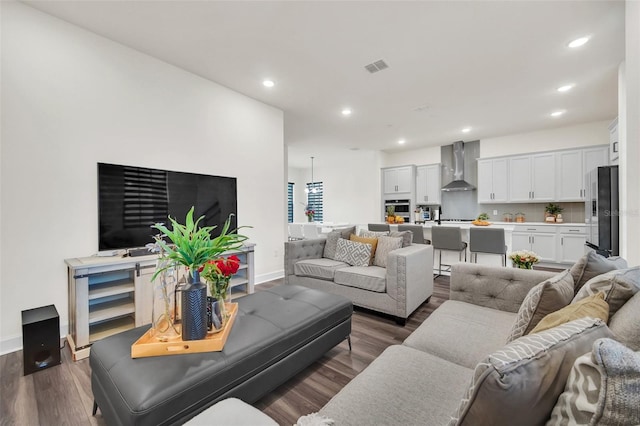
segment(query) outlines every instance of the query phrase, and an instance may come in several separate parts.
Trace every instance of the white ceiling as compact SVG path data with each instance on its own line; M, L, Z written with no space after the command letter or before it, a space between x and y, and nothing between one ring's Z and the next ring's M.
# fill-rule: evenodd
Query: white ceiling
M382 150L411 149L564 126L616 117L617 113L617 68L624 58L624 2L616 1L157 1L56 1L24 1L29 5L283 110L285 114L285 142L299 152L318 146ZM371 75L363 66L382 58L390 68ZM566 43L582 35L591 35L591 41L579 49L568 49ZM569 93L557 93L556 88L565 83L577 84ZM275 80L277 86L268 90L260 84L265 77ZM353 109L352 117L344 118L339 111L347 105ZM558 108L568 112L555 120L548 115ZM460 132L465 125L474 128L468 135ZM396 143L401 137L408 142L401 148ZM308 156L303 157L299 165L308 166Z

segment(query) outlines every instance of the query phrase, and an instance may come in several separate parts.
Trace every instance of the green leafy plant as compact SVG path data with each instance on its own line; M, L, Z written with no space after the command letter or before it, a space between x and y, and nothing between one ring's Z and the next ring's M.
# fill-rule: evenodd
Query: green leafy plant
M211 233L217 226L199 227L199 223L204 217L203 215L194 222L193 216L194 212L194 206L187 213L184 225L179 223L173 218L169 217L172 226L172 230L159 223L151 226L161 232L161 235L155 237L156 242L162 251L162 258L170 261L163 262L152 277L152 282L160 274L170 268L177 263L189 268L189 272L193 277L193 271L198 270L209 261L219 258L222 253L242 247L243 242L249 238L236 232L241 228L230 231L230 222L232 215L227 218L219 236L211 239ZM165 235L173 244L168 244L163 238Z
M490 220L489 219L489 215L487 213L483 212L478 215L477 220L484 221Z
M545 212L550 213L548 214L555 215L561 213L563 210L563 208L558 205L553 203L549 203L545 208Z

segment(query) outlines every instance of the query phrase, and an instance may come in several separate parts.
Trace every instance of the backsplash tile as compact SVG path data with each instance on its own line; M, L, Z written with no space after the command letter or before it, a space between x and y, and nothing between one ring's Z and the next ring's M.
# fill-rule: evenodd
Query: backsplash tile
M525 213L525 222L544 222L544 214L546 203L512 203L508 204L478 204L479 211L478 214L483 212L488 214L491 221L503 221L503 216L505 212L512 214L515 222L515 217L518 212ZM567 202L565 203L556 203L564 209L562 213L564 223L585 223L585 204L580 202ZM497 215L492 214L494 210L498 211Z

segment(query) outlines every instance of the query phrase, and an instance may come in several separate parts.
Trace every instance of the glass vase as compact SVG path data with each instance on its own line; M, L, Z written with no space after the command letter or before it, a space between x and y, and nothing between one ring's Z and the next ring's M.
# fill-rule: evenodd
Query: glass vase
M180 335L180 333L175 323L175 291L177 284L177 275L176 268L172 267L162 272L156 279L153 284L152 324L154 329L154 336L159 341L167 341ZM160 259L157 265L158 268L162 268L167 265L166 260Z
M209 283L209 288L212 302L216 301L217 307L218 317L223 328L229 317L229 313L227 309L227 305L230 301L230 278L228 278L216 279ZM212 307L211 311L213 314L214 310Z

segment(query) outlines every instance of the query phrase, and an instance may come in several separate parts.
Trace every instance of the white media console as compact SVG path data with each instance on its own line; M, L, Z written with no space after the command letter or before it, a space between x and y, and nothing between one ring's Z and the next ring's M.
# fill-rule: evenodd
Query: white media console
M157 255L134 257L124 257L118 256L110 257L96 256L66 259L68 270L69 315L69 331L67 338L74 360L88 357L91 343L106 337L136 327L152 323L153 286L151 280L156 267ZM254 264L254 244L247 244L241 249L225 253L225 256L235 254L241 259L241 265L237 274L233 276L230 284L232 297L237 297L254 292L255 275Z

